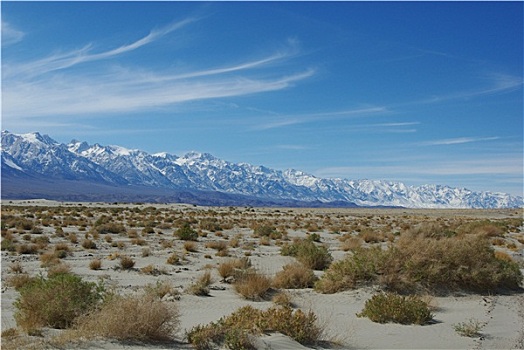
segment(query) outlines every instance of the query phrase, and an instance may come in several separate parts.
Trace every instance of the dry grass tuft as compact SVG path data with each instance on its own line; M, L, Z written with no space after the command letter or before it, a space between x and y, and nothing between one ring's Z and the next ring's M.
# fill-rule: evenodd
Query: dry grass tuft
M198 250L198 244L194 241L185 241L184 243L184 247L185 251L190 252L197 252Z
M233 285L236 292L243 296L246 299L254 301L260 301L265 299L268 295L272 285L272 279L266 276L255 271L248 271L237 277L237 279Z
M47 270L47 276L50 277L60 274L68 274L72 272L72 269L70 265L61 262L61 263L54 265L50 266Z
M126 255L122 255L121 257L120 255L120 267L125 270L128 270L133 268L135 264L135 261L130 257Z
M102 266L102 260L97 258L98 259L95 259L91 260L89 264L89 268L92 270L100 270Z
M206 271L192 284L188 287L187 292L194 295L201 296L208 296L210 291L209 287L212 283L212 279L210 271Z
M176 306L172 303L163 302L153 295L146 293L147 294L135 296L113 296L103 303L103 305L95 311L83 317L78 320L75 327L77 331L85 337L91 338L98 337L109 338L124 341L136 341L171 340L179 325L178 317L179 315Z
M247 258L234 259L230 259L223 262L218 266L218 271L221 277L225 280L230 277L233 277L238 274L242 272L242 270L246 270L251 267L251 261Z
M177 253L172 253L168 258L166 262L168 264L172 265L176 265L180 264L180 258Z
M275 304L282 307L287 307L292 308L293 306L292 298L290 294L289 293L285 291L281 291L276 294L272 297L271 301Z
M15 262L9 265L9 267L10 271L16 274L20 274L24 273L24 270L22 264L19 262Z
M284 266L282 271L278 272L275 277L273 281L273 286L276 288L296 289L301 288L308 288L313 287L315 282L317 279L312 269L309 268L300 263L293 263Z

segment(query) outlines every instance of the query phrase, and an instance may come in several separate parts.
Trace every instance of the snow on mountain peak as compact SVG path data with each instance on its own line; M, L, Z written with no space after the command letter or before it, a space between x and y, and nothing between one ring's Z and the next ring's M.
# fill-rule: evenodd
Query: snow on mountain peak
M47 135L41 135L40 133L36 132L31 132L33 133L20 134L19 136L26 141L30 143L36 144L41 143L39 144L51 145L58 144L58 143Z
M129 149L119 146L106 146L73 140L67 145L59 144L48 136L37 133L17 135L2 130L2 166L53 179L76 179L94 182L105 181L115 185L130 184L151 187L157 189L178 189L228 193L272 201L290 201L357 204L363 206L400 206L416 208L488 208L519 207L523 206L523 198L501 193L479 192L439 185L409 186L399 182L375 180L355 180L319 178L301 171L291 169L280 171L244 163L235 164L217 158L208 153L190 152L181 157L174 156L164 152L151 155L143 151Z

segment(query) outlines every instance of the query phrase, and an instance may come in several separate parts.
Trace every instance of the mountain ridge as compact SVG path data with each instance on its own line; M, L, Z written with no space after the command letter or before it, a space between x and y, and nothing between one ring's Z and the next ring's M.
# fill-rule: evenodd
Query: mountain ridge
M215 157L208 153L190 152L180 157L165 152L150 154L141 150L112 145L104 146L96 143L92 145L84 141L73 140L67 144L63 144L37 132L25 134L15 134L2 130L2 198L16 196L15 187L21 189L24 182L28 185L32 180L39 195L47 194L35 184L44 179L48 186L60 188L60 183L78 183L82 188L96 192L99 186L119 194L121 198L156 198L160 201L171 199L177 201L184 192L196 204L209 204L209 199L214 198L216 202L234 206L237 197L238 204L316 206L377 206L423 208L506 208L523 206L522 197L501 193L473 191L441 185L408 186L400 182L377 180L356 180L319 178L299 170L289 169L283 171L244 163L233 163ZM105 197L87 194L83 195L93 199ZM75 192L64 185L62 190ZM55 196L60 195L59 191L55 191ZM65 192L61 195L67 197Z

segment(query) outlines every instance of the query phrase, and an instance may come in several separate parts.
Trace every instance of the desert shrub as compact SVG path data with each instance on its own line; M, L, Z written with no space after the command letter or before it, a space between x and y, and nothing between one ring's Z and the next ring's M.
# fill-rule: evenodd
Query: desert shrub
M488 237L492 237L503 236L505 232L505 228L503 224L488 220L475 220L477 221L468 222L461 225L456 230L461 234L476 234Z
M225 280L230 277L233 277L238 274L241 274L243 270L246 270L251 267L251 261L247 258L234 259L230 259L220 263L218 267L218 271L221 277Z
M259 238L259 244L265 246L269 246L271 245L271 241L269 237L267 236L263 236Z
M209 285L210 286L212 282L211 273L207 271L201 275L198 279L187 288L187 292L194 295L201 296L208 296L210 291Z
M70 274L72 270L71 266L68 264L60 262L60 263L50 266L47 269L47 277L51 277L58 274Z
M400 272L406 280L419 284L426 288L433 290L445 289L454 290L485 291L492 291L502 288L517 289L522 280L522 274L516 262L498 259L488 239L472 235L466 235L458 238L426 239L419 238L413 239L405 239L401 237L394 255L395 263L400 266Z
M76 244L78 243L78 239L76 235L77 234L71 233L70 233L68 237L68 238L72 244Z
M107 222L109 223L105 223L98 225L96 225L93 229L93 231L98 233L101 234L106 234L110 233L113 234L126 233L126 229L124 225L120 223L112 222Z
M155 231L153 227L147 226L142 229L141 233L143 236L148 234L152 234L156 232Z
M140 238L135 238L131 239L131 244L141 246L143 246L147 244L145 240Z
M146 285L144 289L146 293L154 296L160 299L167 295L177 296L181 293L174 287L171 281L167 280L157 280L155 285L150 284Z
M18 330L15 328L8 328L3 330L2 330L1 334L1 338L3 338L4 339L18 336Z
M198 250L198 245L196 242L192 241L187 241L185 242L184 243L184 249L188 252L197 252Z
M371 248L358 248L351 255L347 255L344 259L334 262L325 273L320 280L316 282L315 287L316 290L323 293L334 293L343 290L352 289L364 284L374 282L377 278L377 273L384 262L386 253L379 247Z
M522 274L516 262L498 258L490 244L488 239L473 235L451 237L425 238L421 235L416 236L408 235L400 238L397 243L385 251L378 247L371 249L359 249L345 258L332 264L315 286L318 291L325 293L332 293L343 290L354 288L359 285L369 283L376 283L385 288L403 293L421 290L429 290L435 292L446 292L459 290L481 292L488 292L500 289L518 289L522 279Z
M246 270L245 272L237 276L235 281L233 285L236 292L238 293L246 299L254 301L258 301L263 300L267 297L269 292L272 285L272 281L271 278L252 270Z
M120 260L119 262L122 269L128 270L133 268L135 264L135 261L130 257L126 255L122 255L121 257L120 255Z
M19 254L37 254L38 252L38 246L35 244L27 244L23 243L25 244L20 244L16 246L16 252Z
M282 233L278 232L274 226L268 225L257 225L254 227L253 236L256 237L267 237L271 239L279 239L282 237Z
M12 252L16 251L17 247L14 239L4 238L1 242L1 250L3 251L7 251Z
M279 306L286 307L293 307L292 298L290 294L288 292L284 291L280 291L273 296L271 300L273 303Z
M102 260L97 258L98 259L94 259L89 262L89 268L92 270L97 270L101 269L102 264Z
M66 254L66 255L70 253L71 251L71 249L69 245L65 243L57 243L54 247L54 251L57 252L62 252Z
M241 237L240 235L236 235L236 236L230 239L229 242L229 247L234 248L236 248L240 246L240 241Z
M206 219L202 219L199 223L199 226L201 230L205 230L213 232L220 231L222 230L222 228L218 222L219 221L215 218L204 218Z
M40 255L39 258L41 262L41 267L49 267L60 263L60 260L54 252L47 252Z
M46 326L53 328L65 328L70 327L76 318L92 309L102 297L102 289L94 283L84 281L78 276L68 273L61 274L56 274L46 279L41 276L33 279L24 285L19 289L20 295L14 304L16 310L15 315L15 319L17 323L22 329L27 330L35 329Z
M166 262L168 264L172 265L176 265L180 264L180 258L177 253L172 253L168 258Z
M478 321L478 320L472 318L467 321L456 324L453 324L453 327L456 332L462 336L469 337L479 337L481 336L480 331L485 324Z
M16 274L20 274L24 273L24 271L23 267L21 263L17 261L18 262L14 262L11 264L9 266L10 271Z
M364 242L372 244L375 243L379 243L385 241L386 239L383 233L379 231L368 228L364 228L359 232L359 236Z
M96 244L93 240L89 239L84 239L81 244L83 248L88 249L97 249L97 245Z
M79 333L88 338L101 337L115 339L123 341L137 341L168 340L172 338L179 325L179 315L176 306L172 303L163 302L153 295L146 293L142 295L124 296L114 295L107 299L102 305L93 312L79 318L76 323L75 328Z
M207 243L206 241L205 247L208 248L214 249L218 251L227 249L228 245L229 244L225 241L208 241Z
M309 240L315 242L320 242L321 240L321 236L317 233L312 233L307 236L308 241Z
M353 251L362 246L363 240L362 238L353 236L349 234L347 234L339 238L341 242L341 249L344 251Z
M277 288L295 289L302 288L308 288L313 287L315 282L317 279L312 269L309 268L300 263L293 263L284 266L282 271L279 271L276 275L273 281L273 286Z
M174 233L175 236L182 240L191 241L197 241L198 239L198 235L196 231L192 229L189 223L185 222L181 227L177 229Z
M433 317L427 304L417 296L403 296L392 293L380 293L372 296L372 298L366 301L364 308L361 312L357 314L357 317L368 317L372 322L383 323L390 322L404 324L416 324L420 325L425 324L431 321Z
M291 244L282 245L281 254L285 256L293 256L300 262L306 266L316 270L324 270L330 265L333 259L327 248L324 246L319 246L310 240L296 240Z
M288 307L273 307L264 311L256 309L251 306L245 306L240 308L230 315L222 318L218 321L204 326L200 325L191 329L187 334L188 341L197 349L201 350L210 349L214 346L224 346L233 349L254 349L253 342L249 340L253 336L259 335L266 330L270 330L282 333L292 338L302 344L313 344L318 342L322 337L323 333L323 329L318 323L316 315L312 312L304 312L300 310L295 311Z
M20 289L30 282L32 282L34 278L29 276L27 273L21 273L14 276L10 276L7 280L7 284L12 287L19 291Z
M405 235L415 238L417 237L422 238L432 238L436 239L452 237L456 235L455 231L454 231L447 226L442 223L434 222L424 222L408 229L404 234Z

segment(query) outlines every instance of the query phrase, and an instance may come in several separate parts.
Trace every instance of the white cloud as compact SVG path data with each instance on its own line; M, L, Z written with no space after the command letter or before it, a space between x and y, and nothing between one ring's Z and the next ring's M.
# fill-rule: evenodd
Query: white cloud
M54 54L49 56L32 62L4 64L4 78L15 77L19 79L23 77L32 77L42 75L50 72L69 68L82 63L112 58L127 52L133 51L153 42L168 34L189 24L198 19L190 18L177 22L175 22L161 29L152 30L149 34L130 44L121 46L117 48L98 53L91 53L93 45L89 44L79 49L63 53Z
M311 123L322 120L323 121L347 117L358 117L367 115L388 113L388 110L384 107L368 107L364 108L347 109L339 111L315 113L297 114L276 116L267 118L264 122L257 125L252 128L254 130L267 130L299 124Z
M25 35L25 33L19 30L14 28L8 23L2 20L1 25L1 36L2 46L5 46L13 44L18 42L22 40Z
M436 140L424 142L421 142L420 145L425 146L451 145L460 144L470 143L474 142L491 141L500 139L500 137L462 137L460 138L456 138Z
M315 74L315 70L305 68L297 72L283 73L270 70L272 64L291 58L298 50L293 42L287 47L267 56L221 67L198 69L181 73L166 69L162 70L153 70L137 67L130 68L113 66L105 64L87 74L79 72L72 68L82 63L116 59L123 54L136 50L154 41L160 40L164 36L197 20L190 18L153 31L133 43L97 53L92 53L94 45L90 44L76 50L55 54L29 62L3 62L3 119L12 121L22 118L31 118L43 116L67 116L137 111L197 100L246 95L284 89Z

